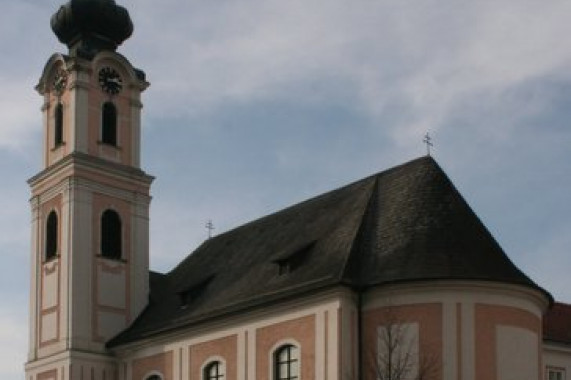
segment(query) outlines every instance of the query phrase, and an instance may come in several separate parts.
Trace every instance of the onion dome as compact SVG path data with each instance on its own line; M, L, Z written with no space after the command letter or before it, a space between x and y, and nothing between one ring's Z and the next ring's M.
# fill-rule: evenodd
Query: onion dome
M63 6L51 17L51 26L59 41L67 45L71 55L79 55L89 59L102 50L116 50L119 45L132 35L133 25L128 12L125 8L116 4L114 0L71 0Z

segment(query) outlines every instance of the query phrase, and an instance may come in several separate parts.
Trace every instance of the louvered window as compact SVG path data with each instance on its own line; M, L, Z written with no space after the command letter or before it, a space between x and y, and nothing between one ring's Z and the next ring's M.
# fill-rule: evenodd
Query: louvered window
M63 144L63 105L60 103L58 103L55 109L54 116L54 143L55 147L59 146L59 145Z
M58 246L58 218L56 212L52 211L49 215L47 219L46 225L45 248L45 257L46 261L51 259L57 256Z
M117 112L116 108L114 104L110 102L106 102L103 106L102 111L102 128L101 139L102 143L110 145L117 146Z
M101 256L112 259L121 259L122 255L122 227L120 217L118 213L112 210L106 210L103 214L101 218Z

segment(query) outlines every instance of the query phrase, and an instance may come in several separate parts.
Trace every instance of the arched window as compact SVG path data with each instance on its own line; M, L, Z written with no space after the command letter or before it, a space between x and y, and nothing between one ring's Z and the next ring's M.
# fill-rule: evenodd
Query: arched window
M299 349L293 345L289 344L279 347L274 354L274 380L295 380L299 379Z
M146 378L144 379L146 380L162 380L162 378L158 375L155 374L150 376Z
M117 146L117 111L115 105L111 102L107 102L103 104L102 113L102 130L101 135L102 143Z
M112 210L107 210L102 214L101 221L101 255L107 258L114 259L120 259L122 255L122 229L120 217L118 213Z
M58 246L58 218L56 212L52 211L49 215L47 219L46 225L45 246L45 257L46 261L51 259L57 256Z
M58 103L55 109L54 114L54 144L56 147L62 144L63 142L63 105L60 103Z
M221 380L225 378L224 370L224 366L222 362L218 361L214 361L205 366L203 372L203 380Z

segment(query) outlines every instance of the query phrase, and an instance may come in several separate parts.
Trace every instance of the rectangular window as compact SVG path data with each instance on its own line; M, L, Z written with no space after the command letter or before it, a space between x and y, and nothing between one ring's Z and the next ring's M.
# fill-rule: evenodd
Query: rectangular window
M546 380L566 380L565 374L565 370L561 368L557 368L549 367L547 369L547 373Z

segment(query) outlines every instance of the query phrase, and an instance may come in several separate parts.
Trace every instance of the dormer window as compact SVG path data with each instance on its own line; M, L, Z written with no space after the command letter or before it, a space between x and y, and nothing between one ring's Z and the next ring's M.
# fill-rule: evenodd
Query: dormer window
M282 252L275 256L273 261L278 267L278 275L285 275L292 272L302 265L306 260L309 254L315 245L315 241L311 241L313 242L306 243L296 248Z
M107 102L103 104L102 111L102 124L101 139L102 143L108 145L117 146L117 110L115 106L112 102Z
M187 308L190 304L194 302L203 294L210 283L214 279L215 275L210 275L188 286L182 290L178 292L179 297L181 302L181 308Z
M290 261L287 260L277 261L278 267L278 273L280 276L289 273L291 270L291 265Z

